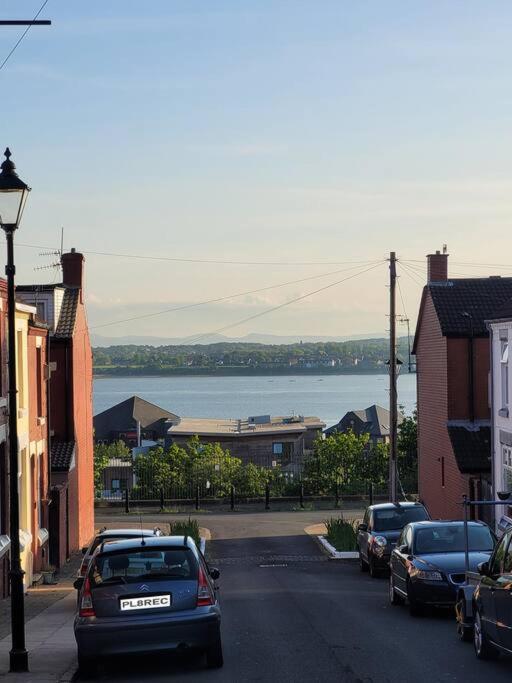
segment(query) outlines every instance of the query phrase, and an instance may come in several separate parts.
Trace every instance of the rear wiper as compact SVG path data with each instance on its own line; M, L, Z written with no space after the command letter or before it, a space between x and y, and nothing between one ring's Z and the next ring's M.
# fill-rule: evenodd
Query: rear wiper
M101 584L99 585L102 585L106 583L125 583L127 582L125 577L118 575L117 576L113 576L103 580Z

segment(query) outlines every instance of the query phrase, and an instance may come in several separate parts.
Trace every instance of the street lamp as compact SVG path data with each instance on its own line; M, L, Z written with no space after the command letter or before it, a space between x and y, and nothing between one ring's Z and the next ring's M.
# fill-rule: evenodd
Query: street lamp
M10 672L28 672L28 655L25 644L23 570L21 566L19 528L17 403L15 319L15 302L13 236L19 225L30 189L17 175L14 164L10 159L11 153L8 147L4 153L6 158L1 165L0 178L0 226L5 231L7 243L7 264L6 268L8 295L8 364L9 386L9 453L10 475L10 523L11 551L10 570L12 647L10 651Z

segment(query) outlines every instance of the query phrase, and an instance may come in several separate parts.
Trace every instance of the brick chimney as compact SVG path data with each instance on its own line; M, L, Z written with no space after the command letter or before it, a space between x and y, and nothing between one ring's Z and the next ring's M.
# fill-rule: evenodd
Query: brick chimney
M448 281L448 254L445 246L444 245L442 254L439 250L434 254L427 255L427 281L428 283L444 281Z
M80 253L76 252L73 247L70 252L63 254L61 259L63 275L63 281L64 285L79 287L81 291L80 297L82 301L82 296L84 272L84 256Z

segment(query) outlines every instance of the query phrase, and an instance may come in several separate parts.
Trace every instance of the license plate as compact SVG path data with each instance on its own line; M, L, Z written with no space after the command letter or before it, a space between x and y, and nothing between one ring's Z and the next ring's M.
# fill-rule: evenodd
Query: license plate
M125 611L163 608L170 607L171 603L171 594L160 594L162 595L145 596L125 598L120 598L120 610Z

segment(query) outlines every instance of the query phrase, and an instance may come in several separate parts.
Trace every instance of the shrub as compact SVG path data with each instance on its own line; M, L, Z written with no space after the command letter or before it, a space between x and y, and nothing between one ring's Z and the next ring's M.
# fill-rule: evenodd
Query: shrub
M327 533L327 540L334 546L337 551L355 551L357 547L356 544L357 532L356 534L357 523L344 520L342 516L330 519L325 522Z
M170 523L170 535L185 535L189 536L193 538L197 546L199 546L200 540L200 534L198 521L189 517L188 520L177 520Z

